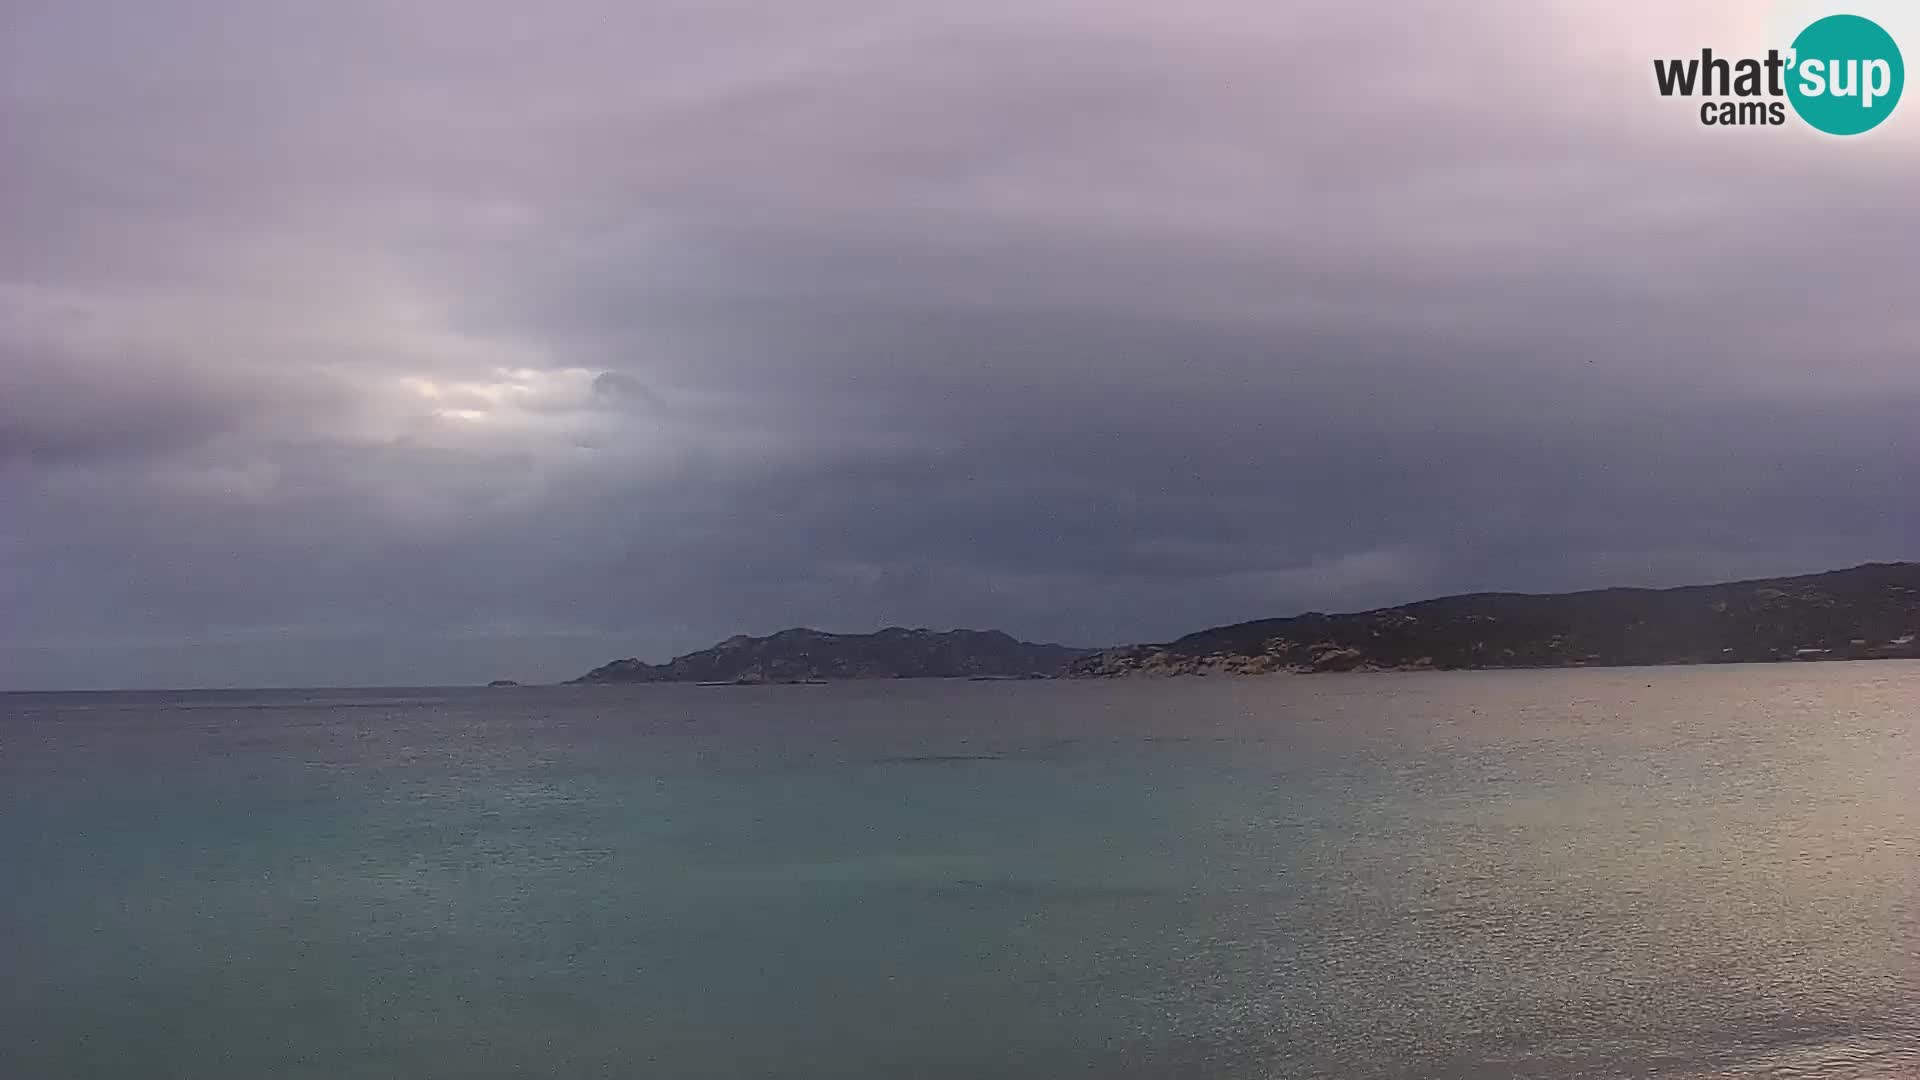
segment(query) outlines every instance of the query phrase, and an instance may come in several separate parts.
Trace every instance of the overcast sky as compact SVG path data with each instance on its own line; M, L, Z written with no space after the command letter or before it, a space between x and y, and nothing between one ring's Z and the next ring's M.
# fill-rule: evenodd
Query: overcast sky
M560 679L617 656L663 659L740 631L974 626L1082 645L1160 639L1221 622L1475 590L1678 584L1920 556L1920 100L1852 140L1786 128L1704 129L1694 104L1656 96L1652 58L1781 48L1824 7L1810 4L1079 0L170 0L0 0L0 688L383 683ZM1915 57L1920 30L1910 15L1881 19Z

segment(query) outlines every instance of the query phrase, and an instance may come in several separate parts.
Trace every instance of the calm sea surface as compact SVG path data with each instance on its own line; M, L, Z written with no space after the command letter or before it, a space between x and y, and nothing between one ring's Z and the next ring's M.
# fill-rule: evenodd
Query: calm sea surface
M1920 664L1888 663L1724 668L1083 683L906 683L763 687L0 695L0 1078L553 1078L1786 1077L1920 1077Z

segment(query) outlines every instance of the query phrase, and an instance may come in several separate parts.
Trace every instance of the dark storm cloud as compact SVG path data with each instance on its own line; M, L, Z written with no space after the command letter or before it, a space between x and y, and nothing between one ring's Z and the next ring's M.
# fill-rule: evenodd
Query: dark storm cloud
M1920 222L1912 116L1845 144L1795 129L1711 132L1650 90L1647 60L1712 44L1761 50L1787 34L1738 5L1410 4L1371 14L1344 4L919 4L875 1L520 4L0 3L0 590L0 682L17 685L427 680L564 676L614 655L666 656L742 630L972 624L1079 643L1157 638L1228 619L1383 603L1457 589L1674 583L1914 555L1920 321L1904 291Z

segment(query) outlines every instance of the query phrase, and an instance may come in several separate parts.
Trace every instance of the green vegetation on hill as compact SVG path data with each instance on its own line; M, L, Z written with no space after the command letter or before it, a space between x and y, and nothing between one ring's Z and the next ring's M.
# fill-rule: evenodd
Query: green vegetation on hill
M1620 588L1560 594L1485 593L1462 595L1349 614L1312 613L1211 628L1165 644L1128 646L1100 651L1023 642L999 631L886 629L869 635L833 634L798 627L765 637L739 636L657 666L636 659L616 660L573 681L581 683L692 682L769 683L851 679L1069 677L1379 670L1529 668L1900 658L1920 658L1920 563L1885 563L1811 575L1657 590Z
M1072 662L1068 674L1079 677L1154 674L1309 672L1350 670L1524 668L1895 658L1920 658L1920 563L1891 563L1803 576L1658 590L1619 588L1563 594L1474 593L1357 613L1332 615L1313 613L1212 628L1167 643L1107 650Z

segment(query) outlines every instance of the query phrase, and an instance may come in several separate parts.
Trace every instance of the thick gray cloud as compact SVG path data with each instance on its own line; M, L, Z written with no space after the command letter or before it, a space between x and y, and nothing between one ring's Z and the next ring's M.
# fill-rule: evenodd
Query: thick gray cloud
M1713 130L1651 88L1652 56L1765 50L1823 11L1795 4L1393 4L1029 0L961 5L875 0L524 3L0 0L0 686L392 682L565 677L614 655L662 657L744 630L970 624L1082 644L1154 639L1233 619L1384 603L1454 590L1674 583L1916 556L1920 311L1908 296L1920 226L1920 121L1909 105L1868 137L1833 141L1800 127ZM1920 19L1892 4L1871 10L1902 40L1920 41Z

